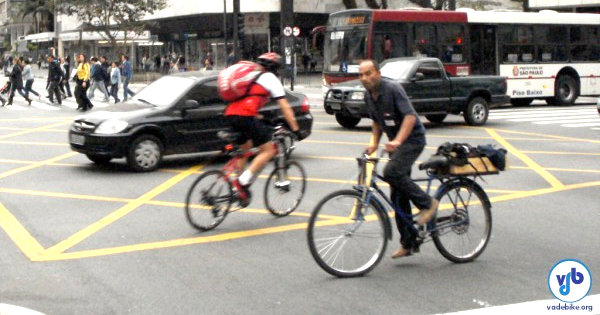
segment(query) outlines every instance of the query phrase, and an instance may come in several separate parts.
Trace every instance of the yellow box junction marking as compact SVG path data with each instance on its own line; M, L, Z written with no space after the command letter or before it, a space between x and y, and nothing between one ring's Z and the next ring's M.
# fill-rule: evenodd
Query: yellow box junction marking
M189 175L201 173L202 166L195 166L183 171L171 170L177 174L162 184L136 199L117 198L83 195L31 191L15 189L0 188L0 193L8 193L45 196L50 197L125 202L124 206L66 239L47 249L43 248L39 243L15 217L0 203L0 226L9 236L20 250L32 261L48 261L85 258L147 250L166 248L211 242L222 241L302 229L306 229L306 223L298 223L272 227L207 236L203 236L98 249L70 252L66 251L105 227L115 222L144 204L182 208L184 203L159 201L152 199L176 184ZM493 129L485 129L493 138L524 162L528 167L515 167L513 168L531 169L539 174L550 183L553 187L526 191L495 190L505 194L489 198L493 203L570 190L600 186L600 181L591 182L568 185L563 185L546 170L583 171L580 170L543 168L528 157L525 153L544 154L562 154L558 152L519 151L506 141L510 138L503 138ZM40 162L28 161L0 160L0 162L9 162L29 165L0 174L0 179L46 165L72 166L72 164L56 163L77 153L71 152L66 154ZM0 137L2 139L43 130L65 124L65 122L29 129ZM347 222L347 218L340 218L328 216L321 216L318 225L335 225ZM572 141L572 138L525 133L520 134L548 137L558 140ZM356 142L313 141L313 143L329 143L353 145L366 145ZM245 209L241 211L251 213L266 213L265 209ZM327 179L311 179L311 181L334 182L349 182ZM310 213L295 212L291 215L307 217ZM600 141L588 140L582 140L591 143L600 143ZM597 155L593 153L582 153L582 155ZM314 159L319 156L309 156Z

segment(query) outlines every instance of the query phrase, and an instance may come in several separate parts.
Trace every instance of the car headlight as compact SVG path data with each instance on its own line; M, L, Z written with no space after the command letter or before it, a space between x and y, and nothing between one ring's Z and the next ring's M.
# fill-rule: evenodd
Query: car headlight
M351 92L350 99L353 100L363 100L364 98L364 92L353 92L352 94Z
M96 128L95 132L99 134L115 134L120 132L124 130L128 125L128 123L124 121L120 120L112 119L110 119L103 122Z

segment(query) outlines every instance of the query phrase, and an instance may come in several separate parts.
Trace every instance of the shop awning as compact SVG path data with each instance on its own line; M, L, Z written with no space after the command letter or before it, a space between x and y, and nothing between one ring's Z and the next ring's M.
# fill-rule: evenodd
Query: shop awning
M45 42L52 41L55 37L55 33L53 32L42 32L44 33L39 33L27 35L25 36L25 40L33 42Z

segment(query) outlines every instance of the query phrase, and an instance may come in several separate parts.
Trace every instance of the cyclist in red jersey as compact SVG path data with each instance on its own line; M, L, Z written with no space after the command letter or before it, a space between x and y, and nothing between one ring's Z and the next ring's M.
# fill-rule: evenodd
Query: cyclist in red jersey
M251 86L247 96L230 103L225 111L225 115L231 124L233 130L239 133L238 143L245 152L253 147L259 147L259 152L248 168L238 177L236 185L242 188L240 194L240 203L243 207L247 206L250 200L250 193L248 189L255 177L262 169L277 153L272 139L272 128L257 118L259 109L263 107L270 99L276 100L286 121L293 132L297 134L299 130L293 111L285 97L285 91L279 79L275 75L281 63L281 56L276 53L271 52L260 55L256 62L263 67L264 71ZM248 159L240 159L239 169L243 169Z

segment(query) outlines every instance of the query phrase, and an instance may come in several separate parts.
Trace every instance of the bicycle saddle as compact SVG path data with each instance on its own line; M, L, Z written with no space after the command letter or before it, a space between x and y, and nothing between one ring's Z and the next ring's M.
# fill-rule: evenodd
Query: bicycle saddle
M449 166L449 161L447 157L440 155L432 155L428 160L424 162L419 165L419 170L430 169L439 169L444 168Z
M222 131L224 130L217 132L217 136L221 139L225 140L231 143L237 142L235 141L240 137L240 133L231 131Z

